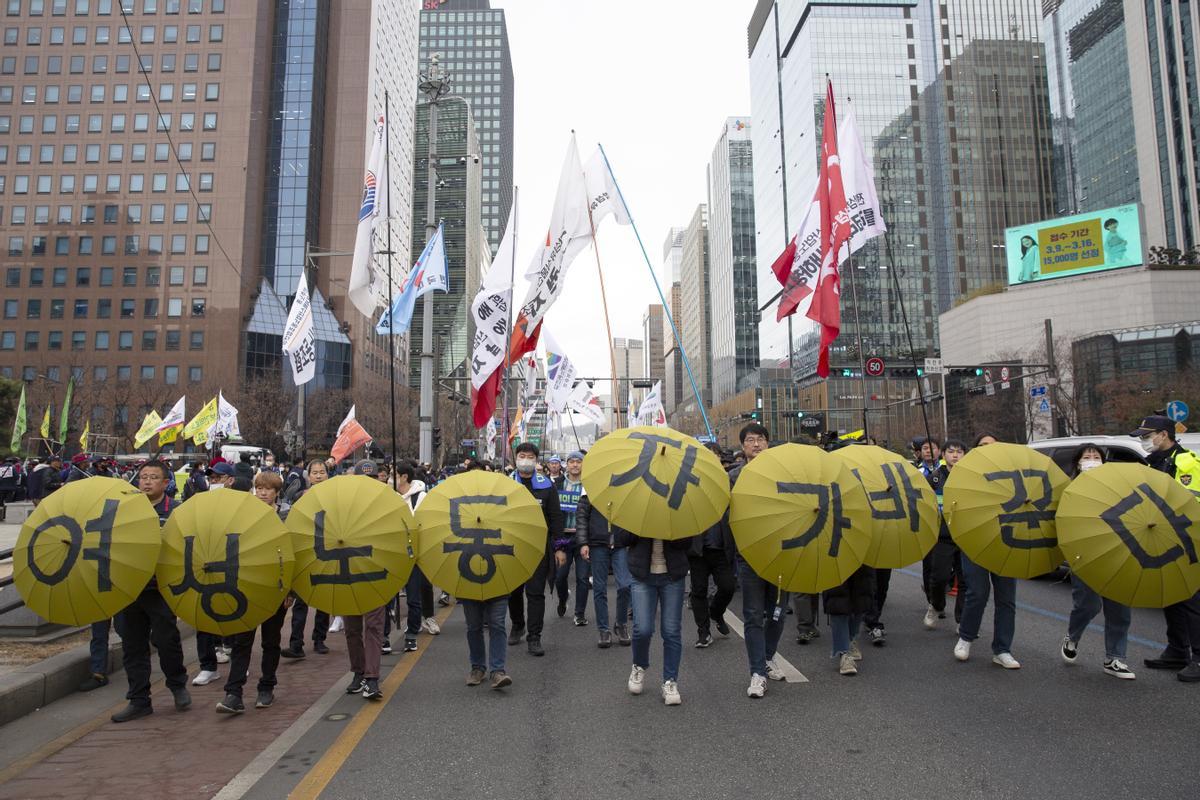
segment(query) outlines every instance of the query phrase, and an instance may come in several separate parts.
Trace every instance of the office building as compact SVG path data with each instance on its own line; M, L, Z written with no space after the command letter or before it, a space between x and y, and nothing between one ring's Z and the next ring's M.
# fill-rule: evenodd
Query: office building
M758 313L752 146L750 135L751 120L747 117L730 117L724 125L707 170L709 225L710 294L712 365L712 403L719 404L751 385L759 364Z
M352 250L360 202L365 148L386 87L392 98L393 210L408 217L412 114L416 77L417 4L368 0L235 3L218 0L156 0L125 3L129 27L114 0L9 2L0 57L0 184L6 196L0 223L9 244L5 268L4 318L0 322L0 374L52 383L77 374L76 407L91 415L91 432L128 437L148 408L162 408L185 393L193 410L221 389L234 403L247 384L286 387L291 376L280 351L282 323L304 264L305 246L334 251ZM318 343L317 388L346 389L366 399L386 387L386 346L368 333L371 324L346 305L344 294L350 258L329 258L310 271Z
M664 381L665 375L665 368L663 340L665 324L663 306L658 304L651 304L643 315L642 325L643 333L643 367L642 372L652 383Z
M682 320L680 304L680 265L682 257L683 228L672 227L664 243L663 258L663 280L670 285L669 304L664 311L662 340L663 344L664 380L664 407L668 415L672 413L682 398L684 387L684 372L675 333L682 335Z
M477 152L481 155L481 219L492 254L499 245L512 203L514 136L514 84L510 49L504 9L492 9L491 0L427 0L423 3L420 20L420 62L423 69L433 52L440 54L442 66L452 78L452 94L462 98L469 104L478 140Z
M711 405L712 391L712 360L709 300L711 291L710 280L708 234L708 210L706 205L700 203L694 211L692 218L683 235L680 265L680 315L682 319L682 340L687 359L702 402L707 406ZM700 410L688 383L679 404L685 414L698 414Z

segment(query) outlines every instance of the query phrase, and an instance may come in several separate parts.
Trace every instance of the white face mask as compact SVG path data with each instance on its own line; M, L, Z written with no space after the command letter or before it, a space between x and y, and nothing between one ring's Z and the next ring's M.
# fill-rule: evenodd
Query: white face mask
M1080 472L1086 472L1101 466L1103 462L1097 459L1085 459L1080 461L1078 467Z
M212 491L225 488L225 484L221 483L211 483L208 490Z
M1140 437L1140 441L1144 449L1153 452L1156 448L1154 441L1153 435Z
M517 469L521 474L526 475L532 474L535 470L536 460L528 459L517 459L516 464Z

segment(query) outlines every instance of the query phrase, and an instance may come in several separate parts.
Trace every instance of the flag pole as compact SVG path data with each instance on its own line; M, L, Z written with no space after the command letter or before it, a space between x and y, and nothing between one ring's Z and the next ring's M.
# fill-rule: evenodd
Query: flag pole
M390 153L390 101L389 92L385 88L385 112L384 116L385 138L385 175L387 206L387 263L388 285L388 334L390 413L391 456L394 465L397 455L396 410L395 388L396 384L395 373L395 349L393 329L394 321L392 311L393 301L393 258L391 212Z
M859 300L857 292L857 285L858 281L852 257L853 249L852 245L853 231L851 226L851 232L846 241L847 256L846 263L850 276L852 302L854 302L855 328L859 367L860 387L862 398L863 440L867 441L869 437L868 410L868 398L866 378L866 356L863 346ZM838 131L836 108L831 106L834 116L834 131ZM853 101L847 96L847 104Z
M641 236L612 168L602 144L597 144L607 169L624 207L628 215L644 259L664 308L669 308L660 283L650 261ZM701 396L685 349L678 331L675 325L672 314L668 313L664 315L670 324L674 339L678 347L703 419L709 437L713 437L713 430Z
M510 266L509 298L506 322L505 357L501 365L503 398L502 421L500 434L501 444L501 470L506 469L509 446L509 427L508 423L509 401L509 372L511 357L511 331L514 316L515 284L516 243L518 226L519 205L518 201L519 187L514 185L513 190L513 203L510 212L513 218Z
M582 450L582 448L573 417L573 412L568 408L566 412L570 421L574 437L576 442L576 446L578 450Z

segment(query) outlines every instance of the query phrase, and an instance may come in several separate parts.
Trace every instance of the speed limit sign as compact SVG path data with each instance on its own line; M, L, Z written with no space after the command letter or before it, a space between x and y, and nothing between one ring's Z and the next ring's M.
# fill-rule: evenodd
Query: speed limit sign
M875 377L883 376L885 366L884 362L881 358L875 357L867 359L865 366L865 371L868 376Z

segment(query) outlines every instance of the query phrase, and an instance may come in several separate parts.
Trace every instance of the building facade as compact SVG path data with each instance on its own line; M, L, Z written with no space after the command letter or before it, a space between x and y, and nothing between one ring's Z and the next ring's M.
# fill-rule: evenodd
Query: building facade
M680 265L680 316L682 320L682 340L688 363L702 402L707 406L712 404L712 363L710 309L710 281L708 231L708 210L706 204L697 205L690 222L683 234ZM686 414L699 413L695 395L689 391L690 385L685 385L680 404ZM685 367L684 379L688 380Z
M478 140L477 151L481 157L481 220L492 255L499 245L512 203L514 146L514 81L505 13L503 9L493 9L490 0L425 0L422 5L420 24L420 63L425 66L433 53L440 53L443 68L451 75L454 95L461 97L469 104Z
M724 125L707 169L711 290L712 402L718 404L751 386L759 364L757 266L756 256L752 144L750 137L751 120L747 117L730 117Z
M664 344L663 336L666 325L664 319L664 309L662 305L652 303L643 315L642 327L643 331L643 366L642 373L652 382L664 381L665 377Z
M670 282L669 303L664 311L662 340L663 346L662 352L664 379L664 408L670 415L683 397L683 368L675 335L676 331L682 336L682 325L680 283L680 267L682 256L683 228L672 227L665 240L663 251L663 280Z

